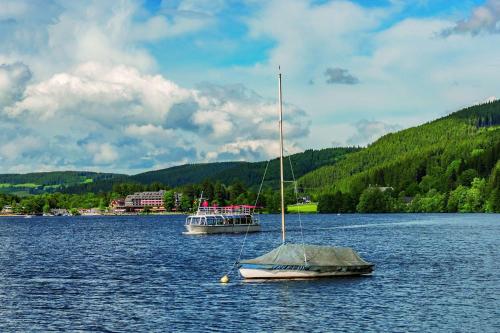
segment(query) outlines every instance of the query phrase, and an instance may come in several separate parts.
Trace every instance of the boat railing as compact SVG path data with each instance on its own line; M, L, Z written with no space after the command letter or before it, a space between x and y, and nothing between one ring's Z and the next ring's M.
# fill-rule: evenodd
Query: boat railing
M227 207L199 207L197 213L197 215L215 215L220 214L224 215L237 214L252 214L255 208L251 206L229 206Z

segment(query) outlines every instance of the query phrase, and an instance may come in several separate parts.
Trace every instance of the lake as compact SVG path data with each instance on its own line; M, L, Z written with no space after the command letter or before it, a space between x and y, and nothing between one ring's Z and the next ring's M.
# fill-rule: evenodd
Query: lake
M312 215L302 216L305 243L353 247L366 260L376 265L373 276L295 281L243 282L234 271L228 285L219 284L219 280L238 258L244 235L187 236L182 234L185 216L68 217L0 218L0 332L65 330L115 332L131 331L162 332L168 331L287 332L371 332L500 332L500 214L399 214L355 215ZM276 215L262 215L263 232L248 235L241 258L250 258L267 252L280 243L280 217ZM301 242L298 215L288 217L288 234L290 241Z

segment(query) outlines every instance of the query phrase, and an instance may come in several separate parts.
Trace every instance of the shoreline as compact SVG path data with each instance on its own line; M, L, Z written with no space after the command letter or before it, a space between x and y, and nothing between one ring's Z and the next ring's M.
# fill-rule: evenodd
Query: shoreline
M139 213L117 214L113 214L109 213L101 214L91 214L69 215L44 215L22 214L0 214L0 218L3 217L24 217L28 216L35 217L76 217L109 216L146 216L151 215L155 216L170 215L187 215L191 213L187 212L168 212L166 213L155 213L143 214Z

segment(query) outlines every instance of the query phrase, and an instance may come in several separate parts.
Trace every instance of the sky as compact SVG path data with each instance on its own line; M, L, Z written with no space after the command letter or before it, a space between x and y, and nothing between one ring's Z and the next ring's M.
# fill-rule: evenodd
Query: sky
M133 174L187 163L238 160L256 161L275 157L279 154L277 112L277 73L280 65L283 78L285 153L339 146L365 146L384 134L428 122L469 105L500 97L500 0L264 0L116 0L110 1L0 0L0 173L19 173L64 170L84 170Z

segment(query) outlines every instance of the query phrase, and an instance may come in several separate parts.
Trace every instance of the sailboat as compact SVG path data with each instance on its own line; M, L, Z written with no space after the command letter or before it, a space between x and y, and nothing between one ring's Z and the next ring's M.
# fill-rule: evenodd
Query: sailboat
M281 232L282 244L271 251L253 259L239 260L238 265L240 275L246 279L296 279L341 276L363 275L370 274L373 270L374 265L362 259L357 252L350 248L344 247L321 246L306 244L295 244L286 242L284 187L283 154L283 117L282 94L282 76L280 72L278 76L279 94L279 129L280 151L280 182L281 204Z

